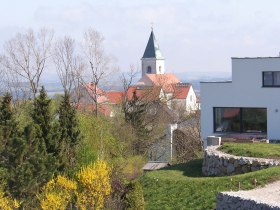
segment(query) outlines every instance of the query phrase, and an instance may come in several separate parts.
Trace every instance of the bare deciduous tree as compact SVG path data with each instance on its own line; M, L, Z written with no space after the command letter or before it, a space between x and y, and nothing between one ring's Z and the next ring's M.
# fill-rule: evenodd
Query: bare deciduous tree
M202 152L203 148L203 142L200 131L200 113L201 112L197 111L195 112L190 115L189 114L187 119L180 123L180 127L179 129L174 131L174 141L176 161L179 162L186 162L193 159L197 158L198 154Z
M22 78L18 75L11 71L7 68L6 67L7 65L3 62L6 62L6 59L2 56L0 56L0 94L7 92L11 93L13 97L13 102L15 102L14 105L17 105L19 101L20 98L22 101L30 96L30 94L29 90L22 80Z
M87 86L89 89L89 94L93 102L94 106L94 112L97 117L98 111L99 101L98 99L105 93L97 88L109 77L109 75L113 72L117 70L111 66L112 62L112 58L105 52L104 45L104 38L102 34L94 29L90 28L84 34L84 38L82 44L83 51L86 59L87 64L87 71L84 76L83 81L84 85L89 82L93 85Z
M120 81L123 87L123 90L124 94L122 100L122 108L125 115L127 114L130 108L128 101L128 91L129 89L132 85L133 81L138 73L139 71L135 69L136 68L132 65L130 65L130 71L122 74L120 77Z
M75 88L75 94L78 89L80 79L84 66L84 65L78 55L76 55L75 48L75 41L71 38L66 36L62 39L60 39L55 42L53 52L53 60L56 66L56 70L60 80L65 93L69 94L72 89Z
M53 32L46 29L41 29L37 34L31 29L24 33L18 33L15 37L10 40L6 42L4 47L5 51L2 64L4 64L6 69L10 72L22 78L22 81L29 83L30 90L34 98L38 90L42 73L46 66L46 62L50 56L50 52L51 44L53 37Z

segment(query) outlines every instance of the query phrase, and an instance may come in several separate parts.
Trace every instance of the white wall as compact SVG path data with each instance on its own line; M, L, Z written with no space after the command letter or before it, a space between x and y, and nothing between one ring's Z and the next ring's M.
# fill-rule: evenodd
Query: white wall
M215 135L213 121L213 107L240 107L263 108L267 108L267 137L270 139L280 139L280 88L274 87L262 87L262 71L280 71L280 57L276 57L274 58L232 58L232 82L216 83L201 83L201 128L202 136L205 140L207 136Z
M159 58L156 62L156 74L164 74L165 72L165 61L163 59L159 60ZM160 68L161 66L161 70L160 72Z
M182 108L188 112L190 112L190 113L199 109L199 107L197 103L197 100L196 95L192 86L191 86L188 93L187 97L184 99L172 99L172 104L171 102L170 107L177 108Z
M197 100L196 95L192 86L191 86L188 94L186 100L186 110L190 112L197 110L198 108L196 100Z

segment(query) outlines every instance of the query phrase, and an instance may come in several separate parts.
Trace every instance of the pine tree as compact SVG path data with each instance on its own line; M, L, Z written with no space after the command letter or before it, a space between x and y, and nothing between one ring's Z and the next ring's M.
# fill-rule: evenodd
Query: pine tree
M75 150L76 146L81 139L81 136L76 115L76 110L72 107L70 103L69 94L65 93L62 101L60 104L58 111L59 115L59 122L60 140L60 144L63 145L62 158L65 167L73 167L75 158Z
M34 109L32 113L32 118L35 126L37 130L37 137L43 140L44 141L47 153L54 153L56 149L56 144L55 140L57 133L53 132L54 130L52 124L52 118L51 114L50 107L51 100L49 99L48 98L44 87L42 87L40 91L40 92L39 96L35 98L34 103Z
M7 141L7 139L15 135L16 135L16 131L15 126L16 128L16 123L14 118L13 116L12 109L11 105L12 97L9 93L6 93L3 98L0 107L0 125L1 135L4 141ZM4 145L5 143L6 142L1 142L2 144L0 145Z
M148 102L143 99L140 99L136 94L136 92L133 92L133 96L131 100L124 104L124 108L125 118L126 122L130 123L135 130L138 139L133 143L134 151L136 154L142 154L144 150L143 141L147 141L149 137L149 131L147 128L145 120L147 108L148 106Z
M56 149L55 139L58 135L53 128L53 124L50 109L50 102L43 87L39 96L34 101L33 111L32 114L33 123L25 127L23 132L18 131L17 123L14 119L13 113L11 107L11 97L8 95L4 97L0 106L0 128L1 140L0 166L6 170L8 175L7 179L6 192L17 198L23 202L23 206L31 207L34 203L35 195L44 184L50 180L53 175L57 170L57 163L55 155Z
M3 98L0 107L0 137L1 141L0 162L0 167L5 171L7 175L5 179L7 183L5 185L5 192L13 195L13 197L20 198L25 197L25 192L26 194L28 186L32 186L29 179L31 179L30 170L27 168L30 168L27 157L29 153L27 145L25 140L22 135L19 131L13 112L11 105L12 98L10 94L6 94Z

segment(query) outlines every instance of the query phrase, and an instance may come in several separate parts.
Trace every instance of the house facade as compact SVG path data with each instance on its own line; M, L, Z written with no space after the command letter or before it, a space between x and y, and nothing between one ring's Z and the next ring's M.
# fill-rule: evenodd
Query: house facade
M280 139L280 99L279 95L280 81L280 57L258 57L254 58L232 58L232 81L216 82L201 82L201 133L204 140L209 136L241 135L253 138L257 138Z

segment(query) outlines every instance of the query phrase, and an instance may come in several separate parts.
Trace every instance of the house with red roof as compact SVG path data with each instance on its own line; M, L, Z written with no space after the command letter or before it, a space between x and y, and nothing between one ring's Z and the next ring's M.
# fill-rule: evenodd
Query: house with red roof
M78 88L73 90L71 94L70 95L72 103L75 104L76 107L81 110L88 111L92 111L96 108L95 104L97 101L98 107L98 112L106 116L114 117L114 113L115 113L122 101L123 95L124 97L124 92L120 91L105 91L97 87L95 87L95 85L91 83L87 83L87 84L82 85Z
M79 105L82 107L90 107L92 110L92 96L97 95L97 102L101 108L100 111L104 114L110 116L114 116L114 112L121 104L124 98L131 100L134 95L143 100L160 100L165 103L169 109L176 109L181 111L185 111L189 113L197 110L199 106L197 98L191 83L182 83L174 73L165 73L165 60L161 52L152 29L146 48L141 59L142 65L142 76L136 84L128 88L127 92L115 91L104 91L90 83L83 86L81 91L82 95Z

